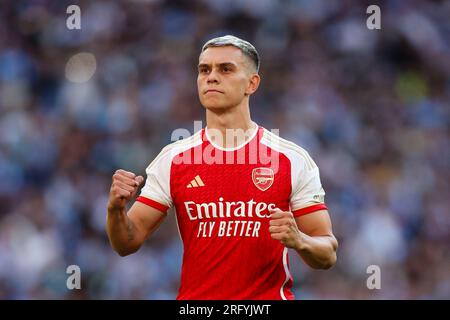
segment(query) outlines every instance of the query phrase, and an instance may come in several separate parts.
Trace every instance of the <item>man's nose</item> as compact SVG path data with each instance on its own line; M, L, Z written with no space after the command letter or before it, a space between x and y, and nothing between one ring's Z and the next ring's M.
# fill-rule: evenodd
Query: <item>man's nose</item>
M209 74L207 78L207 82L208 84L211 83L217 83L219 82L219 78L217 73L213 68Z

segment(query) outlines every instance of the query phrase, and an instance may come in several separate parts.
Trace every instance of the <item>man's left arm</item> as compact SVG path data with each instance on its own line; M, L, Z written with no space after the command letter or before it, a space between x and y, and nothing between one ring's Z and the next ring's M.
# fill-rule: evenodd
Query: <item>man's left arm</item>
M273 239L281 241L283 245L289 248L295 249L305 262L311 267L315 269L329 269L336 263L338 243L332 232L332 224L327 210L321 210L317 211L297 217L293 216L292 212L276 209L271 211L271 218L269 230Z

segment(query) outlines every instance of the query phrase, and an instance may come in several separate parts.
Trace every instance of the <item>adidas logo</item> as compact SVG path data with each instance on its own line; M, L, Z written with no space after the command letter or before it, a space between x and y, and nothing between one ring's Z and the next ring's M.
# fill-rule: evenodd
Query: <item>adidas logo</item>
M187 186L187 188L197 187L201 187L205 186L204 182L201 179L199 175L197 175Z

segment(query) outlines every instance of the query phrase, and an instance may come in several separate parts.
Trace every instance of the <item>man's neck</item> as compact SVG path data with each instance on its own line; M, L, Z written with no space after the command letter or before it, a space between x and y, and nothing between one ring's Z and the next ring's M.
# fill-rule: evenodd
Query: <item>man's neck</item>
M246 142L257 127L256 123L251 120L250 116L249 107L244 105L231 108L225 111L215 112L207 108L206 112L207 134L211 137L213 137L214 143L219 146L225 148L234 148ZM220 133L221 138L215 139L214 138L215 133ZM241 133L248 133L245 135L239 133Z

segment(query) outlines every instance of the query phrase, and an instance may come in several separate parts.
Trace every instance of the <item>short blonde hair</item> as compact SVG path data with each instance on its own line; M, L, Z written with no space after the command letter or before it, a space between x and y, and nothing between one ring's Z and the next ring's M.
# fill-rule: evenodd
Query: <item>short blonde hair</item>
M252 61L257 72L259 72L260 62L259 54L254 46L249 42L234 36L230 35L214 38L206 42L203 46L201 52L204 52L207 48L212 47L233 46L239 49Z

